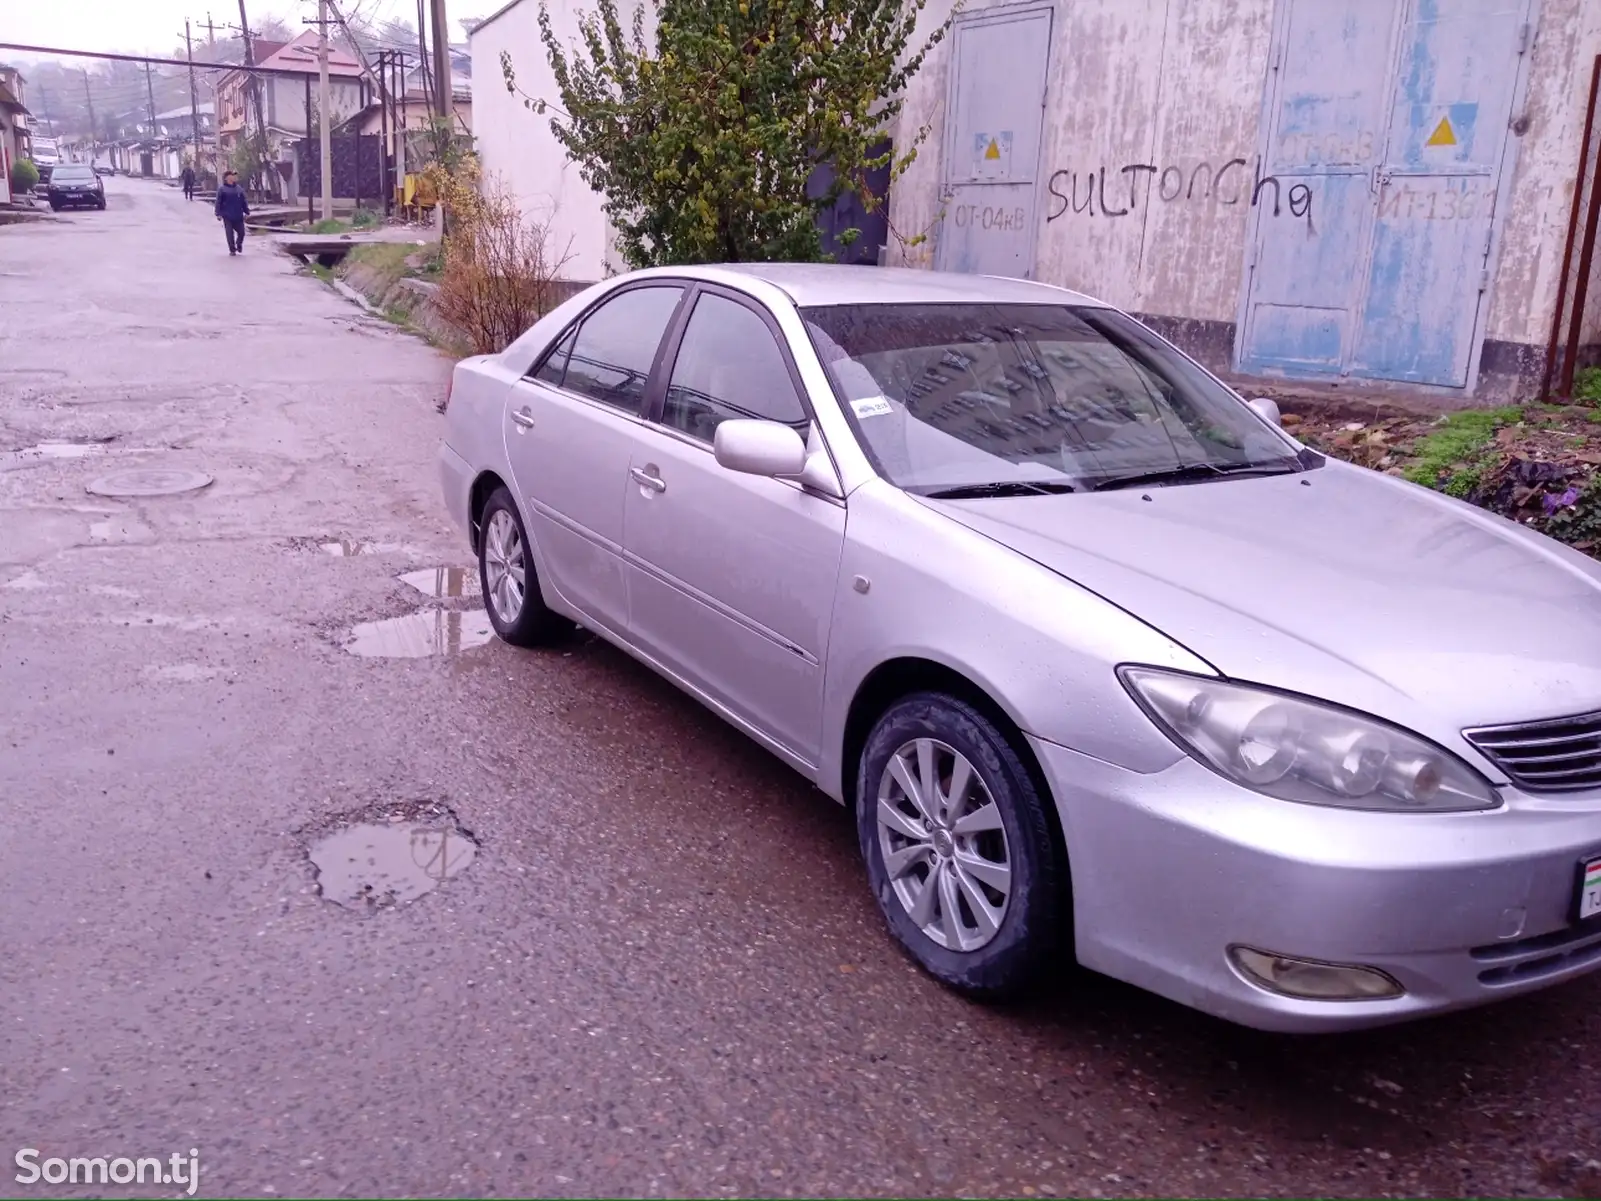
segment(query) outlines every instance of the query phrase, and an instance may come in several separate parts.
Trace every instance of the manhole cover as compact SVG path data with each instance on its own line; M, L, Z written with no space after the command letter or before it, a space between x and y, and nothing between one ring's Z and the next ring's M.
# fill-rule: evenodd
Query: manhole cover
M97 478L86 486L90 494L109 497L151 497L179 494L204 488L213 482L213 477L205 473L171 469L128 469Z
M327 835L310 848L309 855L316 869L322 897L348 908L367 909L407 903L435 889L443 881L460 873L471 863L478 849L474 838L448 817L410 820L398 814L389 821L349 826Z

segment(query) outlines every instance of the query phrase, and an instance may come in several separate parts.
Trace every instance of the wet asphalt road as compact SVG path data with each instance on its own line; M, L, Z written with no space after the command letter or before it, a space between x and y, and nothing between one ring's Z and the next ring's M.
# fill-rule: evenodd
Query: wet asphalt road
M199 1148L203 1195L1127 1194L1587 1194L1600 1190L1601 1123L1601 979L1428 1025L1332 1039L1296 1040L1238 1030L1103 979L1067 974L1051 995L1005 1010L977 1008L925 980L893 950L863 885L849 824L837 808L739 735L606 647L577 638L561 651L525 654L497 643L419 660L354 656L342 649L354 625L422 609L400 572L469 562L443 515L432 463L447 365L433 350L358 311L257 241L233 261L207 209L155 184L113 181L109 212L0 229L0 453L56 440L111 439L79 457L0 456L0 1193L140 1195L153 1189L18 1186L11 1158L21 1146L49 1155L159 1155ZM354 913L319 897L307 846L339 823L432 804L448 806L481 846L469 869L413 903ZM115 469L145 466L208 471L216 482L197 494L143 501L100 500L84 484ZM316 543L336 539L393 544L381 552L334 558Z

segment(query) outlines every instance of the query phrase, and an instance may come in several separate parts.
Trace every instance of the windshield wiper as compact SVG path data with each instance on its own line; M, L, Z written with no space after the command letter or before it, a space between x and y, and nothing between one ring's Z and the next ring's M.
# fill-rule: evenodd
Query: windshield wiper
M1221 465L1211 464L1190 464L1098 480L1088 485L1090 491L1111 490L1151 484L1164 484L1247 476L1265 476L1294 473L1305 469L1292 459L1279 463Z
M1076 485L1068 482L1046 481L998 481L958 485L932 489L912 488L907 490L934 499L968 499L1069 493L1082 490Z

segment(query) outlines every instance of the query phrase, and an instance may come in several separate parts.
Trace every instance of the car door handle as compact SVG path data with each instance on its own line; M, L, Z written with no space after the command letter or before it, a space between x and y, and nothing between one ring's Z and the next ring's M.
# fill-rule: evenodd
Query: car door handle
M649 470L635 467L630 469L630 476L636 483L657 493L665 492L667 485L660 477L651 474Z
M514 411L511 415L513 422L523 430L532 429L535 424L535 419L528 407L524 406L521 410Z

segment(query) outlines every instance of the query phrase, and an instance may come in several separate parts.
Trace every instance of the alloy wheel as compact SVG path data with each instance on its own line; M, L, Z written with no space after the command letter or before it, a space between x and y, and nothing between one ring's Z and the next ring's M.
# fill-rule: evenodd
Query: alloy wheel
M1012 888L1012 859L1000 811L983 778L966 757L946 743L930 738L917 738L903 744L889 759L878 788L877 811L878 838L884 865L897 898L923 934L938 945L959 953L979 950L995 938L1006 915Z
M525 544L514 516L503 507L492 512L485 532L484 553L486 584L488 599L501 623L508 625L515 624L522 610L525 596L527 574Z

